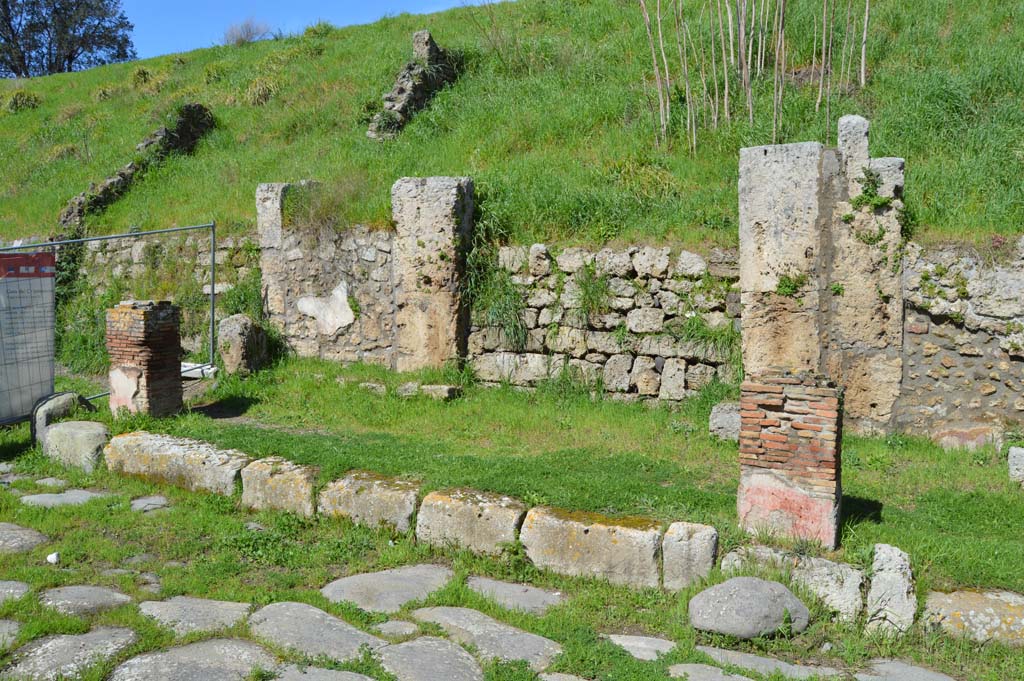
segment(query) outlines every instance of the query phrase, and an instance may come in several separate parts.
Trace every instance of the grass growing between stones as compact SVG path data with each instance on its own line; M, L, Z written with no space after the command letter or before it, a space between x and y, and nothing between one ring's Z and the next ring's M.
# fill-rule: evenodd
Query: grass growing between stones
M309 521L274 512L249 513L238 508L238 498L224 498L154 485L101 472L89 475L55 465L29 446L26 426L0 432L0 457L16 457L17 470L34 478L56 475L76 486L112 492L79 508L40 509L23 506L12 492L0 489L0 521L30 526L48 535L52 541L27 554L3 557L2 578L28 582L34 591L20 600L0 604L0 618L15 619L23 625L18 644L52 633L81 633L96 625L131 627L139 641L123 654L90 670L83 678L99 681L118 663L133 655L217 636L253 638L243 623L224 632L178 637L141 614L133 603L88 619L62 616L39 605L36 596L45 589L74 583L116 587L139 602L182 595L252 603L255 607L286 600L312 604L366 631L387 617L328 602L318 589L338 576L423 562L437 562L452 566L456 579L424 601L408 605L392 618L405 619L417 607L439 605L472 607L511 625L557 640L565 650L551 669L607 681L644 681L667 678L667 667L680 662L709 662L693 647L702 644L736 647L793 661L817 662L857 669L876 656L902 657L965 678L993 681L1019 677L1024 671L1022 656L997 645L982 646L916 631L900 642L865 637L856 626L831 624L822 606L805 592L796 591L812 606L813 624L805 633L788 640L761 639L742 644L723 637L698 634L687 625L686 603L703 585L673 596L653 589L637 592L589 580L564 578L538 571L514 547L498 559L477 557L465 552L440 551L416 544L410 536L357 527L342 521ZM470 574L529 583L562 592L568 599L542 617L505 610L464 586ZM675 640L677 648L655 662L639 662L601 637L608 633L648 634ZM382 681L390 679L369 656L346 665L310 659L268 646L289 661L360 672ZM149 555L132 569L156 574L163 585L159 597L142 590L137 575L105 573L141 555ZM536 676L520 664L493 664L486 667L487 681L535 681ZM142 516L129 510L129 499L156 493L165 494L173 505L166 511ZM30 479L16 482L12 487L24 493L42 490ZM51 551L61 552L61 565L49 566L43 558ZM0 656L0 669L12 658L10 652ZM246 527L253 520L264 528L261 532ZM713 584L725 578L716 571L709 580ZM424 633L439 634L437 627L424 626ZM788 580L784 574L770 572L765 576ZM820 651L826 641L834 647L827 654Z
M698 248L736 242L738 148L770 143L771 88L755 87L756 124L748 125L740 96L735 97L733 123L699 134L697 154L691 158L681 140L682 100L675 99L669 146L654 148L654 118L650 109L651 66L637 5L613 0L522 0L493 7L494 24L482 9L461 8L424 17L402 14L370 25L334 30L320 25L304 36L217 48L0 85L0 101L17 91L34 98L35 107L0 113L0 158L6 171L0 190L0 237L45 236L66 201L131 160L135 146L179 103L198 100L213 109L218 125L191 157L171 157L91 225L95 231L159 228L216 219L224 232L248 233L254 222L253 193L258 182L316 179L335 187L349 219L384 226L389 222L389 186L402 175L473 175L483 196L483 218L513 242L666 241ZM897 2L873 5L868 46L869 80L866 90L834 91L830 121L814 107L817 85L808 78L821 2L802 0L787 4L788 63L803 85L789 84L784 99L780 142L834 139L837 116L855 112L872 118L872 155L907 157L907 203L919 219L918 238L984 242L992 233L1014 236L1024 216L1021 188L1024 73L1015 2L919 0L911 11ZM410 54L411 33L429 27L442 45L465 53L467 70L393 141L382 145L365 138L369 116ZM703 2L685 2L690 21L697 21Z

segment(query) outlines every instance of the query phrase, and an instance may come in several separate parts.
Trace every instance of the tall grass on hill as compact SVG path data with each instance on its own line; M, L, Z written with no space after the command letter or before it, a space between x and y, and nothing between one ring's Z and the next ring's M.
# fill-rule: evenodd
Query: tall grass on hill
M686 126L680 91L672 91L671 145L652 149L650 54L635 2L623 0L521 0L487 8L462 8L427 16L400 15L369 25L332 30L319 25L311 34L201 51L0 85L0 101L18 87L38 98L37 108L0 113L0 238L47 233L67 200L130 160L135 146L174 105L195 100L213 107L219 126L190 157L173 157L89 226L94 232L163 227L215 219L227 233L250 233L254 224L253 195L258 182L314 179L329 185L362 186L343 213L352 221L387 226L390 218L389 189L398 177L414 175L471 175L486 196L480 214L511 242L659 242L699 248L736 243L738 149L771 142L771 80L752 81L753 125L747 120L744 99L734 97L732 121L699 133L694 156L679 139ZM917 237L927 242L951 239L982 243L993 234L1014 237L1024 223L1024 110L1024 39L1022 2L954 0L872 3L865 89L834 89L830 110L815 110L818 86L808 76L819 45L821 0L787 0L787 79L778 141L826 140L839 116L854 112L872 119L872 153L907 157L907 202L919 221ZM409 58L411 33L428 26L442 46L465 53L466 71L458 82L438 95L394 141L382 144L366 139L365 113L391 85L398 69ZM272 97L246 101L249 85L262 78L278 85ZM141 66L152 75L145 87L132 87L131 74ZM699 16L704 3L686 0L687 16ZM837 17L837 40L847 25Z

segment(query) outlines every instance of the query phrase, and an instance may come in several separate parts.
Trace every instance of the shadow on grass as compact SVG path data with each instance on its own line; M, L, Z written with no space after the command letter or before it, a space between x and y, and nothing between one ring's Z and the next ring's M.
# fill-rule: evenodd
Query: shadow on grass
M259 403L258 399L245 396L233 396L209 404L193 408L193 412L207 417L214 420L220 420L236 418L243 416L253 407Z
M841 526L845 528L867 523L878 524L882 523L882 514L883 504L879 501L853 496L844 496L842 500L842 511Z
M26 436L23 440L17 437L8 437L13 429L9 427L0 427L0 462L11 461L30 449L32 445L31 439Z

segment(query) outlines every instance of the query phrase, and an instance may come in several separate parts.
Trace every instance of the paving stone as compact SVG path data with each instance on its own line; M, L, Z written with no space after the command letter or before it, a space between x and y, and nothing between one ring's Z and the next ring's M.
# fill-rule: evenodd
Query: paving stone
M158 558L154 554L148 553L143 553L130 557L124 561L124 565L135 567L157 562Z
M58 493L53 493L30 495L22 496L21 503L32 506L47 508L53 508L65 506L76 506L84 504L107 495L93 492L85 490L73 489Z
M444 547L452 545L487 555L500 555L505 546L515 542L517 533L526 513L526 506L514 498L469 490L434 491L424 498L417 515L416 536L418 540L435 546Z
M371 678L357 673L308 667L301 667L294 665L285 665L277 669L276 681L375 681Z
M727 665L732 665L753 671L766 676L778 673L787 678L796 679L810 679L816 677L843 677L843 672L829 667L798 665L792 664L769 658L751 654L705 646L696 646L697 650L707 655L720 664Z
M360 649L364 646L374 649L387 645L386 641L370 635L327 613L308 604L291 602L269 604L252 615L249 622L250 630L257 636L281 647L296 650L310 657L325 656L341 663L360 658Z
M11 553L22 553L27 552L48 541L48 537L32 529L9 523L0 522L0 554Z
M494 601L505 608L512 610L520 610L542 616L550 607L560 604L564 599L560 593L544 590L528 585L508 583L483 577L470 577L467 581L467 586L475 592Z
M0 465L0 474L4 474L11 473L14 469L14 465L9 462L2 462Z
M876 660L871 663L870 669L867 673L856 674L855 678L859 681L957 681L952 677L894 660Z
M70 467L76 467L90 473L94 471L101 458L103 450L110 437L108 428L102 423L83 421L66 421L49 426L46 430L43 442L43 454L49 458Z
M670 525L664 536L663 543L663 584L665 589L672 591L679 591L707 577L713 568L717 559L719 534L714 527L690 523L678 522Z
M49 636L30 643L18 650L11 665L0 676L11 679L48 681L59 678L73 678L86 668L117 655L135 642L136 636L131 629L102 627L94 629L86 634Z
M196 681L244 681L256 670L270 671L277 667L277 659L263 648L251 642L231 639L213 639L139 656L124 662L115 669L108 681Z
M10 620L0 620L0 652L2 652L14 643L20 630L20 623Z
M162 589L162 584L159 576L153 573L146 572L139 575L140 586L139 587L140 590L155 594L159 594Z
M572 675L560 673L550 673L546 674L541 674L539 677L540 681L586 681L585 679Z
M385 647L376 653L384 669L401 681L437 681L441 679L448 681L483 681L484 677L481 668L471 655L458 646L448 641L432 637L422 637L409 642Z
M1024 484L1024 447L1010 447L1008 451L1008 463L1009 475L1012 481Z
M668 671L671 678L679 678L690 681L749 681L749 677L735 675L727 673L716 667L700 664L679 664L670 667Z
M707 589L693 597L689 603L690 625L699 630L720 633L746 639L777 633L788 620L794 633L801 633L809 624L809 612L805 605L782 584L751 577L737 577Z
M415 610L411 615L419 620L438 624L457 642L474 647L482 658L490 660L512 661L525 660L534 671L543 671L563 649L559 644L541 636L524 631L503 623L475 610L455 607L433 607Z
M314 490L316 484L317 468L299 465L280 457L268 457L253 462L243 469L241 473L243 490L241 503L245 507L257 510L271 509L287 511L305 517L312 517L315 513Z
M15 600L19 599L29 592L30 588L27 583L16 581L0 581L0 605L9 600Z
M357 524L372 527L388 525L403 533L410 529L412 519L418 507L419 484L412 482L383 477L373 473L359 471L348 474L345 478L329 483L319 494L318 511L321 515L347 517Z
M59 488L64 487L68 484L65 480L53 477L48 477L42 479L36 480L36 484L41 486L50 487L57 487Z
M136 512L147 513L168 508L171 505L167 498L161 495L150 496L138 498L131 501L131 510Z
M952 593L931 592L927 598L924 617L929 625L940 627L955 637L966 635L979 642L995 640L1011 645L1024 646L1024 596L1006 591L990 592L959 591Z
M367 611L391 614L398 611L407 603L423 599L452 580L453 572L446 567L434 565L414 565L371 573L366 573L343 578L333 581L321 589L321 593L332 603L350 602Z
M182 487L195 491L206 491L226 496L232 496L241 471L252 459L236 450L220 450L207 443L164 435L137 432L114 437L104 450L104 458L109 469L113 472L136 476Z
M538 507L530 510L523 524L520 537L530 559L538 566L560 574L603 578L612 583L637 588L660 586L660 557L662 534L660 523L641 519L612 519L599 514L566 512L556 509Z
M884 544L875 544L871 584L867 598L867 623L865 627L866 631L879 631L898 634L907 631L913 624L917 608L917 602L913 577L908 555L896 547Z
M139 608L142 613L173 629L178 636L194 632L208 632L232 626L245 618L249 614L250 604L242 603L202 599L183 596L177 596L164 601L147 601L140 604Z
M376 625L373 627L375 631L385 636L397 638L407 637L415 635L419 631L419 627L415 623L398 620L394 620Z
M104 587L84 585L74 585L49 589L41 595L41 603L46 606L68 615L81 616L93 615L132 602L130 597L118 591Z
M626 635L613 635L607 636L611 642L627 651L630 655L639 660L648 661L656 660L661 655L666 654L675 648L675 642L653 637Z

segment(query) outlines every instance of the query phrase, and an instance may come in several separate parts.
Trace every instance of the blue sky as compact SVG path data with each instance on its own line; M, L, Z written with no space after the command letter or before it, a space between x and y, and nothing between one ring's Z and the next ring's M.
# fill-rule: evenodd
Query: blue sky
M133 37L137 53L143 58L207 47L219 43L227 27L251 17L277 30L296 32L321 19L340 26L372 22L385 16L403 13L428 13L472 3L462 0L284 0L172 0L121 0L124 11L135 26Z

